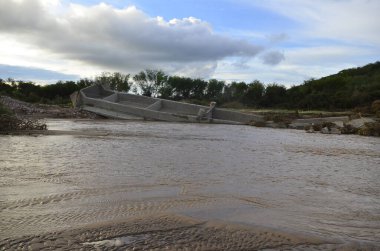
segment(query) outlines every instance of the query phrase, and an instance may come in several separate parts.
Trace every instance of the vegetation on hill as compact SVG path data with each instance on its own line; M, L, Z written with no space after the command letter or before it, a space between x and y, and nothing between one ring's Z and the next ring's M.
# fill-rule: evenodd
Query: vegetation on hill
M214 79L208 81L183 77L166 75L162 70L144 70L133 76L116 72L112 73L103 73L93 79L81 79L77 81L59 81L55 84L47 85L38 85L32 82L18 81L11 79L4 80L0 78L0 95L5 95L25 101L32 102L62 104L69 104L69 95L75 91L94 84L104 84L115 90L122 91L131 91L144 95L176 100L183 100L201 104L206 104L211 101L215 101L222 107L243 108L247 107L258 108L279 108L308 110L312 109L333 110L345 110L360 107L370 108L373 102L380 99L380 61L363 67L344 70L336 74L318 79L310 79L300 85L289 88L275 83L265 84L257 80L250 83L240 82L228 83Z
M286 105L292 108L315 109L349 109L362 106L370 106L373 101L380 99L380 62L375 63L366 65L367 66L344 70L336 74L322 78L317 80L313 79L306 81L301 85L293 87L287 90L287 100Z

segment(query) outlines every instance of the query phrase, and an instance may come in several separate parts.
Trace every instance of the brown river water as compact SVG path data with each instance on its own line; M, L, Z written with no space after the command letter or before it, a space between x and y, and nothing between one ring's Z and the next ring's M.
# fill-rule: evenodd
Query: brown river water
M317 250L351 249L380 250L380 139L371 137L313 134L308 134L302 131L225 125L165 123L161 122L130 122L107 120L52 120L46 120L49 130L59 130L55 135L14 136L0 136L0 250L54 249L161 250L256 250L260 249Z

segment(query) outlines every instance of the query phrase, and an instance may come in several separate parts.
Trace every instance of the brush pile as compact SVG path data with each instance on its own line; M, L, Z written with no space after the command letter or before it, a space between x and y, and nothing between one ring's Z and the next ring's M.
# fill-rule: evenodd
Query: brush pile
M1 116L0 114L0 132L6 132L21 131L42 130L47 130L47 125L37 120L31 119L22 119L17 117L13 115L6 114L2 114Z

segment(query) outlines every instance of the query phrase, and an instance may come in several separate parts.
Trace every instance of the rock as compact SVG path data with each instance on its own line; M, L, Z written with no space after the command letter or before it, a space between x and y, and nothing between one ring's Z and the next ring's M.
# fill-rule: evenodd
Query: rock
M321 133L326 134L330 134L330 132L328 128L329 127L324 127L321 129Z
M333 134L341 134L341 130L340 129L336 127L332 127L330 130L330 133Z
M114 243L114 246L119 247L124 245L124 242L118 238L117 238Z
M321 129L321 133L326 134L341 134L342 132L341 133L341 128L339 128L335 126L326 126Z
M345 124L352 126L354 128L361 128L366 123L372 123L377 122L373 119L369 118L358 118L360 119L355 119L351 120Z
M290 124L289 123L289 128L292 129L297 129L301 130L305 128L305 126L309 125L309 123L305 123L307 124L303 123L294 122Z
M336 127L343 128L344 126L344 122L342 121L335 121L333 122L332 122Z

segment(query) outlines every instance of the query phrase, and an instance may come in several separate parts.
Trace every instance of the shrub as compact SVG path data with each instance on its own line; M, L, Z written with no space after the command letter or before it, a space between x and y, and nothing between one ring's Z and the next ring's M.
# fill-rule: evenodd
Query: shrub
M365 125L359 129L358 134L364 136L375 136L379 137L380 135L380 122L368 122L370 123L365 123Z
M380 112L380 100L376 100L372 103L371 108L372 112L375 113L379 118Z

